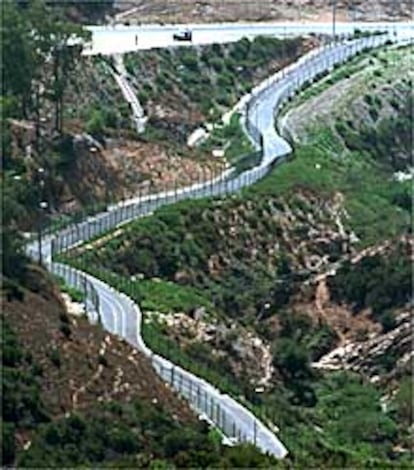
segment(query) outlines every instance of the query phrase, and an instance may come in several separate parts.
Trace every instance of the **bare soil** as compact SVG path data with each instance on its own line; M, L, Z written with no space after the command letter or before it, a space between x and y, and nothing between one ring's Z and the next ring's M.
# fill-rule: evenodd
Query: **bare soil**
M332 18L332 6L330 0L262 0L258 1L246 0L205 0L201 1L187 0L117 0L115 4L119 12L115 17L117 22L144 23L177 23L194 22L201 23L226 21L230 22L245 21L275 21L282 20L295 21L330 22ZM413 13L411 0L336 0L337 7L336 16L338 21L371 21L411 19Z
M158 377L147 359L139 352L115 336L106 332L98 325L91 325L86 318L67 314L63 300L57 288L42 270L34 268L32 272L31 290L23 289L24 300L3 298L3 315L14 330L20 343L26 351L30 351L34 363L40 366L41 397L50 415L57 418L76 409L87 409L95 403L116 400L127 402L138 400L161 407L182 422L193 420L194 416L186 404L171 391ZM62 324L68 324L71 333L64 335ZM59 358L60 364L56 365L53 356Z

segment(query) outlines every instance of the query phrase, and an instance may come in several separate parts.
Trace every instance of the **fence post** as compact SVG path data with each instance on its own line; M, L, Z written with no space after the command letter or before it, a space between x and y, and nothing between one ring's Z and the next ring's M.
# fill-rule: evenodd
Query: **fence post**
M197 407L199 410L201 405L200 400L201 402L200 397L200 387L198 384L197 389Z
M254 441L254 445L256 445L257 441L257 423L255 418L252 419L254 419L253 428Z
M84 294L85 298L84 302L85 308L85 313L88 318L88 310L87 303L88 299L87 286L87 280L85 276L82 276L84 287Z

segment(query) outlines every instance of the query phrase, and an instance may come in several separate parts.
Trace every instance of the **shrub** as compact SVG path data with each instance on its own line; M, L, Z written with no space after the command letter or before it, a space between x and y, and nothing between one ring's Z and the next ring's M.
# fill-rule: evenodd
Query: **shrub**
M181 60L182 64L186 66L189 69L194 72L198 72L198 58L195 52L189 51L191 50L186 50L186 51L181 58Z
M223 59L219 57L212 57L209 61L210 66L217 72L220 72L224 70L225 66Z
M91 115L86 125L86 131L90 134L97 136L101 136L103 134L105 127L105 120L103 115L101 111L97 109L93 110Z
M363 99L365 103L369 105L370 106L372 106L374 102L373 96L371 95L364 95Z

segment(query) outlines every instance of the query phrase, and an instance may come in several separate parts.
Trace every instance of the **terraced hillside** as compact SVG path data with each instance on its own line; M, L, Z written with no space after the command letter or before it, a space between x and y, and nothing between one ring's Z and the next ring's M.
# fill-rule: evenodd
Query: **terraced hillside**
M291 452L290 463L297 465L364 466L369 463L407 466L411 455L409 432L403 423L409 421L405 391L410 363L406 351L406 329L399 329L402 321L406 323L410 297L410 185L394 178L393 173L406 159L406 136L411 124L406 108L413 94L405 77L402 85L399 72L409 50L401 49L380 53L373 64L387 61L389 69L376 89L372 84L384 68L368 68L362 55L357 68L365 73L372 104L382 100L375 117L360 124L361 97L346 90L340 119L320 115L317 126L306 130L307 142L296 145L295 158L278 167L263 181L231 199L186 202L159 210L154 216L125 226L106 244L94 246L94 251L79 248L72 253L72 262L109 280L111 271L117 275L116 284L138 300L148 316L144 326L144 337L151 347L200 374L236 395L240 394L281 428L281 437ZM394 353L391 360L384 345L375 358L379 363L381 390L375 387L376 379L369 380L349 372L325 373L323 367L311 367L334 349L350 342L363 345L367 339L395 330ZM360 136L375 135L379 145L391 152L369 151ZM343 120L352 123L352 144L340 131ZM359 287L357 298L340 288L344 283ZM372 266L373 284L366 279L366 266ZM355 72L355 88L361 90L359 72ZM380 393L389 411L384 414L380 405ZM330 88L317 95L323 104ZM406 359L397 364L399 353Z

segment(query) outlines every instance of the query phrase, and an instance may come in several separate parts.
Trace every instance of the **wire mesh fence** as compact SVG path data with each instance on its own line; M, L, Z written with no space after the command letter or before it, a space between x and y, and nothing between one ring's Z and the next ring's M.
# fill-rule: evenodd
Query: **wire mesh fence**
M85 273L65 264L52 262L48 266L48 270L60 278L63 279L68 286L79 291L82 295L86 314L89 320L94 323L100 321L100 299L97 291L92 282Z
M161 206L185 199L227 195L239 191L264 177L276 162L285 156L283 152L272 154L271 141L276 133L273 125L273 133L265 129L261 129L257 113L260 102L271 98L274 109L279 109L293 94L320 74L353 56L362 50L382 45L389 39L386 35L375 35L351 41L347 40L331 45L327 45L315 52L309 54L283 73L267 80L265 86L259 87L252 95L251 102L245 110L245 126L253 140L260 149L261 159L259 164L240 173L230 169L213 179L196 184L188 188L174 190L154 195L141 196L113 206L106 211L71 226L57 234L52 241L52 256L85 241L89 241L102 234L138 217L151 213ZM123 314L118 323L110 323L107 312L101 308L101 297L92 277L78 270L63 264L53 262L49 265L51 271L64 279L68 284L84 293L87 316L93 321L102 320L103 326L125 338L130 343L142 349L146 354L151 355L153 366L162 378L181 395L188 400L192 407L221 430L226 437L241 441L256 443L259 437L263 449L264 442L273 442L267 433L270 433L256 417L245 409L236 413L229 412L229 403L221 394L207 383L158 355L154 355L144 344L140 333L141 315L138 307L132 300L118 292L117 298L128 318L128 322ZM286 451L282 444L278 441L280 455Z
M152 358L152 364L160 376L185 399L187 400L191 407L195 410L205 419L216 426L227 438L232 439L236 442L251 442L255 444L258 430L258 420L253 416L250 422L243 421L243 426L240 425L240 421L234 418L234 414L229 413L223 405L219 396L216 396L207 390L190 375L185 371L171 363L169 363L159 356L154 355Z
M153 212L164 205L175 203L182 200L217 196L222 196L239 191L244 187L252 184L260 179L269 172L276 160L286 155L290 151L288 146L278 155L273 140L276 134L276 130L260 130L258 120L258 103L276 96L273 104L275 109L280 109L287 100L296 92L323 72L332 69L335 65L343 62L361 51L385 44L390 38L386 35L372 35L355 40L345 40L334 45L327 45L315 53L311 53L298 63L297 67L288 70L284 76L278 75L268 80L265 87L259 88L252 97L245 111L245 126L252 138L260 149L261 157L259 151L254 154L255 161L260 163L253 167L240 172L232 168L213 179L204 181L186 188L176 189L161 193L137 197L114 205L107 210L78 223L72 225L56 234L54 241L54 253L60 252L104 233L124 223Z

